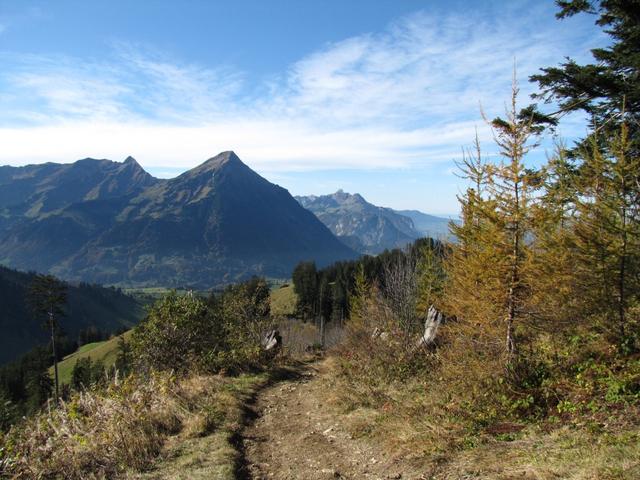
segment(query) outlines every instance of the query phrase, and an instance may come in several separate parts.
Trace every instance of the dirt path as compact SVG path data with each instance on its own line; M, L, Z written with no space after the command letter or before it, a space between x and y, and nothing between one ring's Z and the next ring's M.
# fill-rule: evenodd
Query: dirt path
M239 472L240 479L310 480L335 478L346 479L382 479L417 478L413 476L403 476L402 468L382 456L379 449L363 440L354 439L340 424L340 417L321 405L322 389L326 388L323 375L326 370L325 362L315 362L302 365L295 375L263 390L257 398L253 408L254 421L243 431L242 442L244 461Z

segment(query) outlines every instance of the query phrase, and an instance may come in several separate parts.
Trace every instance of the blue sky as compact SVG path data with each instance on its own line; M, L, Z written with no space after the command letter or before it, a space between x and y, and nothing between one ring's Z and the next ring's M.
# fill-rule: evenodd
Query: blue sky
M164 177L174 176L223 150L233 150L253 169L296 194L324 194L340 189L360 193L375 204L397 208L414 208L441 215L457 212L456 195L464 186L454 174L453 162L478 132L487 154L492 154L491 133L480 116L480 104L489 118L501 114L508 97L515 58L523 105L535 88L526 78L542 67L558 64L566 56L588 62L590 49L608 41L585 15L558 22L553 1L328 0L142 1L0 1L0 164L21 165L49 161L68 162L87 157L121 160L132 154L151 174ZM559 134L570 140L583 135L585 127L581 117L564 118ZM548 138L531 157L532 163L540 162L550 144Z

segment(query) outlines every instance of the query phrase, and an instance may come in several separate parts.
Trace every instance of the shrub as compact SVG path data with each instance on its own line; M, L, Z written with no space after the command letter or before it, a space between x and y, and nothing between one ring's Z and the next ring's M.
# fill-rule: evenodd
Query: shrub
M267 358L262 350L261 341L265 333L273 324L270 314L269 287L263 279L253 278L247 282L229 287L221 294L214 294L206 301L191 295L179 296L175 293L168 294L151 307L146 317L135 330L131 339L130 352L125 352L128 360L134 359L135 367L141 371L160 370L174 370L182 373L192 369L211 372L223 370L236 372L261 366Z
M213 310L202 300L191 295L179 296L174 292L162 298L151 307L146 317L134 331L131 341L131 348L137 367L146 371L151 369L185 371L193 366L202 365L202 357L218 350L223 340L222 323Z

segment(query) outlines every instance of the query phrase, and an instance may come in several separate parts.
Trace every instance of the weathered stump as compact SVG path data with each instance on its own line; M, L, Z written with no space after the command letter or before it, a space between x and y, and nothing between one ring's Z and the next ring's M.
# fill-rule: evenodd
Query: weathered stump
M418 347L428 348L434 344L439 327L445 320L445 316L432 305L429 308L425 322L424 333L418 341L416 345Z
M273 329L268 331L263 337L261 343L263 350L275 354L280 350L282 346L282 337L277 329Z

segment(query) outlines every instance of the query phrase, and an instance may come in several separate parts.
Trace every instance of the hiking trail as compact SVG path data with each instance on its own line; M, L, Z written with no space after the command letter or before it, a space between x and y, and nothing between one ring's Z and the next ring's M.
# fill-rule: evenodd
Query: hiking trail
M242 462L236 475L243 480L260 480L273 479L277 480L356 479L385 479L420 478L403 474L401 466L384 456L380 448L365 439L356 439L341 425L341 418L321 403L325 396L327 364L326 360L302 363L292 375L263 389L249 408L248 423L241 435Z

